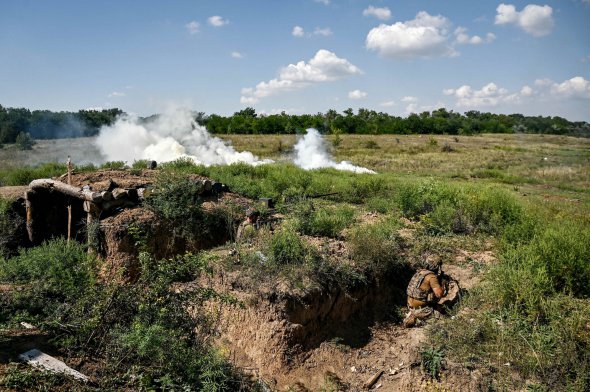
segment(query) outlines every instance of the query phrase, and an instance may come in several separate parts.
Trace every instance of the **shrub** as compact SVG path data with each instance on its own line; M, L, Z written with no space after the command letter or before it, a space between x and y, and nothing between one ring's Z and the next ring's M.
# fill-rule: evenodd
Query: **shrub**
M306 250L304 244L295 231L290 228L285 227L275 234L272 238L270 244L270 251L274 262L279 265L298 264L305 262L306 258Z
M35 167L28 167L6 168L0 169L0 185L7 186L28 185L32 180L40 178L51 178L63 174L68 171L65 164L51 162Z
M351 232L348 240L351 256L357 265L368 272L376 273L387 271L394 267L400 266L402 262L401 253L402 240L397 231L400 227L399 222L391 219L373 224L360 226L356 228Z
M424 349L420 352L421 356L421 362L422 368L428 375L434 379L438 379L442 368L445 355L443 350L439 348L429 347Z
M68 242L64 239L55 239L44 243L40 246L28 249L23 249L18 256L2 261L0 269L0 279L19 284L33 284L34 288L40 293L60 299L74 298L94 283L94 258L86 252L86 247L74 241Z
M33 139L29 133L21 132L16 136L15 143L19 149L24 150L32 150L33 146L35 143L34 139Z
M100 167L100 169L117 170L123 170L128 168L128 167L125 161L110 161L103 163Z
M354 209L346 206L330 207L322 207L315 209L311 202L300 202L294 209L294 214L296 218L295 224L295 228L299 231L304 234L315 236L324 236L334 238L338 237L341 231L352 223L355 213Z

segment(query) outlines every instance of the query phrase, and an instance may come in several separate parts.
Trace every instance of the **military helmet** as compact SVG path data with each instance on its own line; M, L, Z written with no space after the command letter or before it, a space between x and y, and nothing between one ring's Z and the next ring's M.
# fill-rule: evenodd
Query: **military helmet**
M249 208L246 213L246 217L249 218L258 217L260 214L261 213L257 210L253 208Z
M431 254L425 254L422 256L422 260L421 264L422 268L435 272L439 269L442 264L442 260L439 255Z

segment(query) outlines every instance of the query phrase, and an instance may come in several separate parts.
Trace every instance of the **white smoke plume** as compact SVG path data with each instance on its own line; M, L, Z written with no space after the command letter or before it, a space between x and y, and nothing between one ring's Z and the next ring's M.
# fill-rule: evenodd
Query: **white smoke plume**
M250 152L237 152L233 147L222 140L209 134L207 130L195 122L190 110L182 108L174 108L152 119L141 121L138 117L129 115L119 118L113 125L102 128L96 141L98 148L107 160L132 162L133 160L146 159L155 160L159 162L167 162L183 157L192 159L196 164L211 165L225 165L240 162L255 165L272 162L272 160L261 160Z
M305 136L298 141L294 147L296 154L294 161L296 165L306 170L322 168L334 168L338 170L351 171L357 173L366 173L375 174L375 172L367 168L356 166L347 161L335 162L328 152L324 139L316 129L308 128Z

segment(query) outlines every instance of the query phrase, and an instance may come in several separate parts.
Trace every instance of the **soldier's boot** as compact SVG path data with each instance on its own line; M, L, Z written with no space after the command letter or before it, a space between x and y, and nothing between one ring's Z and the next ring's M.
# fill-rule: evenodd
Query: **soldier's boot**
M414 326L415 326L417 319L413 312L410 312L405 318L403 321L403 326L406 328L410 328Z

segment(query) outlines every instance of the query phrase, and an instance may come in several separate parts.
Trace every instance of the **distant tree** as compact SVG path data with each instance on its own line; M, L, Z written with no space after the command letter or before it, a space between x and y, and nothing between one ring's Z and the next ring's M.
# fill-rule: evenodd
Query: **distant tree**
M17 135L15 142L19 149L24 150L32 150L32 148L35 143L34 139L33 139L29 133L21 132Z

